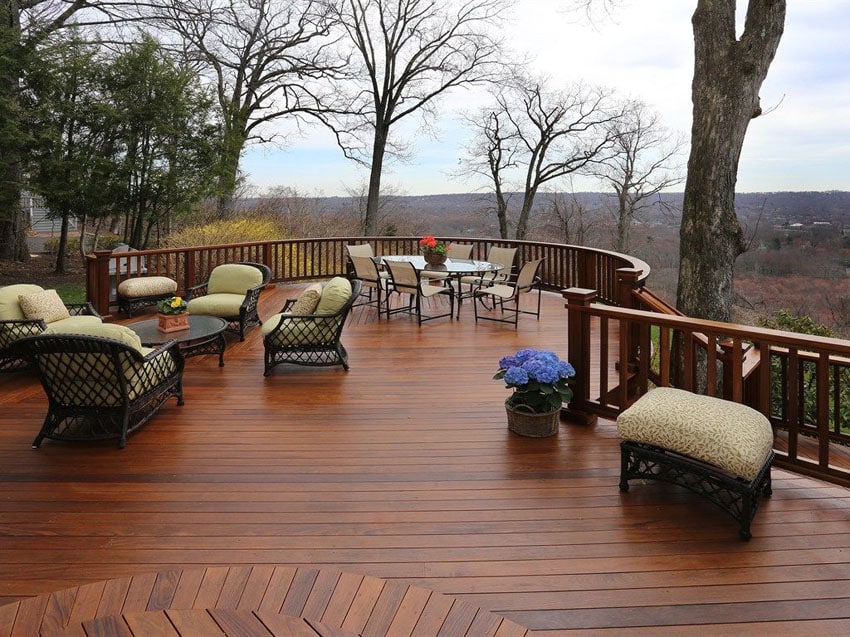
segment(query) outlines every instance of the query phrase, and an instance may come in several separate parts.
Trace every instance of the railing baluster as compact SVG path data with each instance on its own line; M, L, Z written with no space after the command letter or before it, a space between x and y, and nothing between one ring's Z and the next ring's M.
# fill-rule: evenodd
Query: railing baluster
M818 357L816 366L817 374L816 380L817 386L817 427L819 447L818 458L820 466L825 468L829 466L830 442L829 417L829 355L822 352Z

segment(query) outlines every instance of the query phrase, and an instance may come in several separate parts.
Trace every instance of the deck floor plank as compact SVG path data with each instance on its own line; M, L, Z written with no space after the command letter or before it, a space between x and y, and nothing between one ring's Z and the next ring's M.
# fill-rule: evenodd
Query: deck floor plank
M601 635L728 635L850 633L850 534L850 490L774 469L774 494L757 512L751 542L740 541L732 518L681 488L655 483L635 483L627 495L618 493L619 445L615 423L603 419L591 427L562 422L557 437L525 439L506 431L503 402L508 391L493 379L499 357L523 347L550 348L565 356L567 333L562 298L547 293L541 321L523 315L518 326L475 322L465 306L460 321L438 320L420 327L406 315L378 320L371 308L356 308L344 334L352 369L280 366L263 378L261 330L252 328L243 343L230 337L223 369L212 355L188 359L184 378L185 406L170 402L119 451L113 443L70 445L46 441L38 451L29 448L47 409L43 392L32 375L0 375L0 591L0 635L27 634L47 619L51 626L161 610L174 626L181 608L217 608L240 621L245 611L280 622L305 612L327 632L397 631L420 636L472 626L496 635L533 634L555 637L592 632ZM261 295L260 316L274 314L298 289L279 284Z

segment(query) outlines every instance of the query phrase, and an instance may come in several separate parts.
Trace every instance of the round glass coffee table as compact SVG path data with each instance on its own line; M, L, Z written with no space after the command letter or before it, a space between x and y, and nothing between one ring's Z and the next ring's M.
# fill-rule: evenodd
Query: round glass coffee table
M171 340L176 340L183 356L187 358L194 356L208 354L219 354L219 367L224 367L224 355L226 344L223 332L227 326L227 321L217 317L189 314L189 329L170 332L163 332L158 329L158 319L150 319L127 324L139 337L143 345L149 347L155 347Z

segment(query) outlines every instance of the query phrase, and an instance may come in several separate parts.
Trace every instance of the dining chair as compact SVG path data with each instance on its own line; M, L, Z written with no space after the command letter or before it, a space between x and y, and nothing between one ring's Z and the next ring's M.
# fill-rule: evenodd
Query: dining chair
M354 270L351 279L361 281L361 290L359 296L369 299L362 302L356 302L353 307L365 306L374 304L378 312L378 318L381 319L381 304L382 294L386 294L390 277L389 272L380 270L372 257L350 255L350 259ZM373 290L376 296L373 300Z
M371 258L375 256L371 244L366 243L362 244L348 245L346 246L348 253L350 257L356 256L361 257L367 257Z
M447 317L451 318L454 314L454 290L450 280L446 280L446 285L433 284L429 281L422 281L419 271L409 262L404 261L386 260L385 264L389 271L390 277L390 284L387 292L386 305L386 312L388 319L391 314L402 312L413 313L415 304L415 312L419 326L426 321L438 318ZM441 294L447 294L449 298L449 312L440 314L423 316L421 307L423 298L431 298ZM391 310L390 298L392 293L406 294L410 297L407 305Z
M465 260L470 260L474 244L450 243L447 248L448 249L447 256L450 259ZM421 278L435 280L444 280L450 276L445 272L440 272L426 269L421 271Z
M516 329L518 322L519 314L533 314L539 321L540 314L542 290L541 280L538 273L544 258L540 258L525 263L520 270L514 282L501 283L479 288L474 291L474 300L473 304L476 322L480 319L508 323L512 323ZM478 306L478 301L482 301L489 296L493 303L493 311L499 308L503 317L506 310L510 313L512 318L500 318L483 314L479 315ZM536 311L520 310L521 294L531 292L536 286L538 294ZM513 307L505 308L505 302L513 303Z
M489 249L486 261L504 266L502 270L489 272L479 275L462 276L458 283L458 299L471 298L477 289L498 283L510 281L517 249L494 246ZM463 290L464 285L470 286L468 290Z
M473 244L455 243L450 243L448 246L448 257L452 259L470 259L474 245Z

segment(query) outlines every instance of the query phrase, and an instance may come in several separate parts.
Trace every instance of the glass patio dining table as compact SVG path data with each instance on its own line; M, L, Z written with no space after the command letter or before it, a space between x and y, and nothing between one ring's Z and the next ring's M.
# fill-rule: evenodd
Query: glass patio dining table
M428 264L423 255L386 255L373 258L377 265L383 265L385 261L405 261L410 263L426 278L430 272L437 275L434 279L445 278L453 278L457 280L459 291L460 279L465 276L478 276L488 273L495 273L505 268L504 264L472 259L456 259L448 258L443 264L437 265ZM457 303L456 318L459 318L463 296L458 294Z

